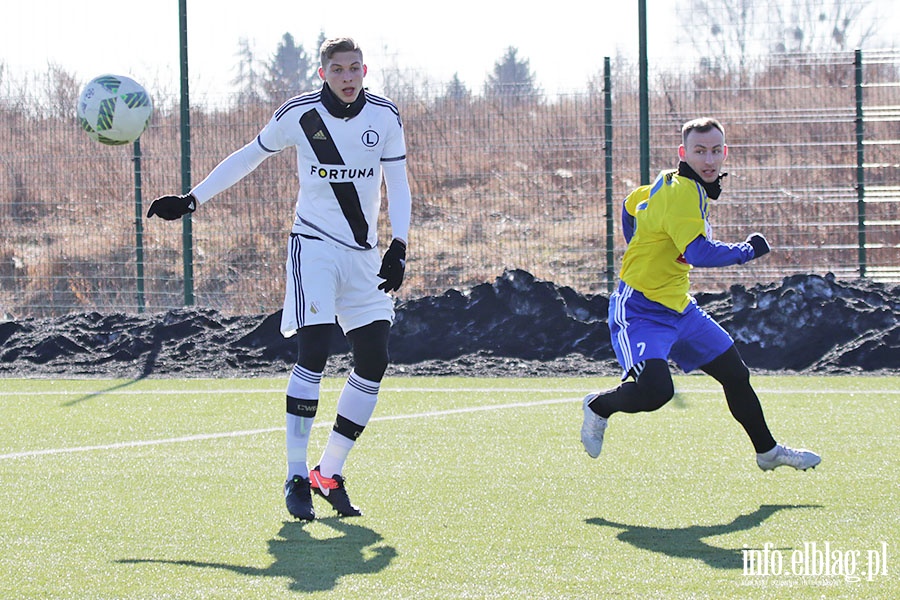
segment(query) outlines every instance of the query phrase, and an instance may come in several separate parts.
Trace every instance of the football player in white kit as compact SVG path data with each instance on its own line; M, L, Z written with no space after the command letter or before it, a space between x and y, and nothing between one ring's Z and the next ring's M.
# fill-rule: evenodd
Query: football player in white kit
M324 81L321 90L293 97L281 106L254 140L226 158L186 195L160 197L152 203L147 214L169 220L179 219L248 175L269 157L288 147L296 147L300 187L288 248L285 298L281 329L284 337L298 336L298 356L287 386L286 429L288 477L284 487L287 510L296 518L307 521L316 518L310 490L324 498L341 516L358 516L362 512L349 501L342 474L347 455L373 415L381 381L388 364L388 334L395 314L389 292L398 290L403 282L411 207L404 135L398 109L390 100L364 90L362 82L367 70L360 47L350 37L326 40L321 47L319 75ZM338 321L352 348L354 367L338 399L336 419L318 466L308 469L307 446L318 404L320 383L330 352L331 325ZM387 187L389 217L393 238L382 259L377 246L377 225L382 177Z

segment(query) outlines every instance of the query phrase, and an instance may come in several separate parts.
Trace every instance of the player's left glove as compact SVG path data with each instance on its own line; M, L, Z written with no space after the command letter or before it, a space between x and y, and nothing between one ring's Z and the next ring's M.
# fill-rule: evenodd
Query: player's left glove
M148 211L147 216L149 218L156 215L165 220L175 220L187 214L195 211L198 203L192 194L185 195L170 195L160 197L153 201Z
M398 290L402 284L405 272L406 256L406 244L400 240L395 238L392 241L388 249L384 254L381 267L377 276L386 280L379 285L378 289L388 292Z
M746 239L746 243L749 243L752 247L754 251L754 258L758 258L766 254L770 251L770 247L764 236L760 233L753 233Z

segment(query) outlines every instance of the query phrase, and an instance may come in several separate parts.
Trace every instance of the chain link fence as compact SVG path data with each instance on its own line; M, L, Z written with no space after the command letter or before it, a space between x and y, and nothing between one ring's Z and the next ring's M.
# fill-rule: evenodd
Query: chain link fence
M682 122L700 115L717 116L726 127L729 152L724 194L713 206L712 221L717 239L741 242L751 231L763 231L775 249L766 259L735 268L694 270L694 291L723 291L733 284L773 283L792 273L834 274L843 279L862 277L900 283L900 101L900 54L893 52L846 53L784 54L761 58L737 70L654 66L649 80L651 171L675 167ZM397 77L396 89L383 90L399 105L406 130L413 211L407 280L399 295L402 300L490 282L506 269L517 268L584 293L606 293L611 283L605 264L610 249L617 266L625 247L618 226L621 199L640 182L638 68L619 57L613 61L609 83L612 102L612 208L608 208L603 76L595 75L584 93L552 97L447 99L439 87L416 91ZM89 140L78 127L73 108L79 85L58 76L49 90L0 93L0 237L0 317L50 316L75 311L157 311L184 305L183 230L178 223L142 219L151 198L181 190L178 97L159 93L151 125L140 141L141 206L136 207L135 158L132 146L105 147ZM250 176L193 214L192 284L196 305L234 314L271 312L282 307L285 250L297 189L296 159L290 151L268 160ZM221 159L255 137L277 106L233 102L191 111L192 169L195 184ZM613 248L607 248L607 218L611 209L613 230ZM384 211L382 239L389 237Z

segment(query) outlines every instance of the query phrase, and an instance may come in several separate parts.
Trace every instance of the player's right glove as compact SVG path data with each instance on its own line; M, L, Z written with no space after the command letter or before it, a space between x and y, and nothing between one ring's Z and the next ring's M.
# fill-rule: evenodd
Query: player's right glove
M746 239L746 243L749 243L752 247L754 251L754 258L758 258L766 254L770 251L770 247L764 236L760 233L753 233Z
M175 220L187 214L195 211L197 206L197 202L195 197L191 193L184 195L170 195L159 197L153 201L148 211L147 216L149 218L156 215L165 220Z
M405 272L406 256L406 244L400 240L395 238L391 243L383 258L381 267L377 276L386 280L377 286L378 288L387 292L398 290L402 284Z

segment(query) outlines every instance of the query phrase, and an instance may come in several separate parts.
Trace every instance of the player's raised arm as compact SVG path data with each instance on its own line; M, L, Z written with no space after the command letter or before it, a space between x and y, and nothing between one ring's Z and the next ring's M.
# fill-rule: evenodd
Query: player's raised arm
M162 196L153 201L147 213L148 218L156 215L165 220L174 220L195 211L197 207L210 199L217 194L231 187L257 168L261 163L274 153L262 147L257 138L231 154L221 162L196 186L188 194Z

